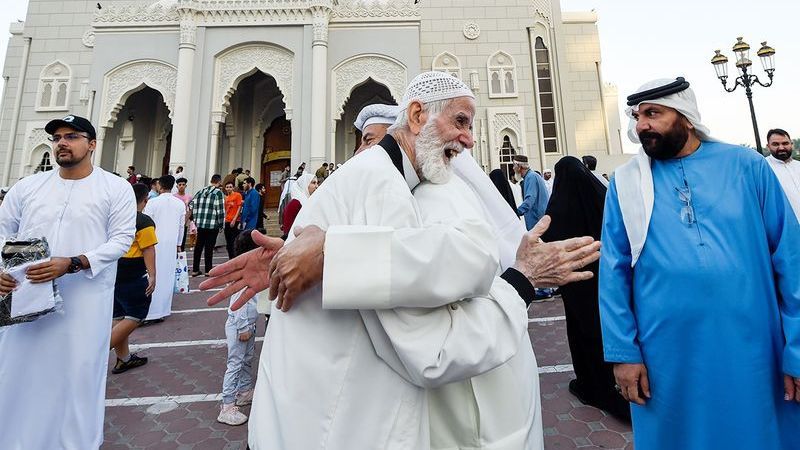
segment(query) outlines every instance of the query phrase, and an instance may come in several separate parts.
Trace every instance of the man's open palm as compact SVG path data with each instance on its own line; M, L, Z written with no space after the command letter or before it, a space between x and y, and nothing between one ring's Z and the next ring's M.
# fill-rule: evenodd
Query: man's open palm
M208 305L212 306L240 291L245 289L237 301L231 306L232 310L237 310L258 293L269 288L269 267L274 255L283 247L283 240L266 236L254 230L252 234L253 241L260 247L241 255L213 269L208 274L212 277L200 284L200 290L206 290L227 285L222 291L218 292L208 299Z

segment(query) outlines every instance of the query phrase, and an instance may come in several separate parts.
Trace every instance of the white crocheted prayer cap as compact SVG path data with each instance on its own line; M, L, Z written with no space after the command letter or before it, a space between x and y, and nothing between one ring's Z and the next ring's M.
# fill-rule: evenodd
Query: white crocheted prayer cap
M386 124L390 125L394 123L399 111L399 107L395 105L376 104L372 104L363 108L358 115L354 125L359 131L363 132L364 128L373 124Z
M462 80L444 72L434 71L429 71L417 75L409 84L399 108L400 111L405 110L411 102L417 100L424 104L442 100L447 100L462 97L476 98L471 90Z

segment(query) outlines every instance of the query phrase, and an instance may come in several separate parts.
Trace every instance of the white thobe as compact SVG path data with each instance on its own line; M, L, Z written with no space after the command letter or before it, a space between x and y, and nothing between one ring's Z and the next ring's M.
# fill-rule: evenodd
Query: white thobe
M171 193L163 193L149 201L142 212L154 220L158 242L155 247L156 253L156 286L152 296L150 308L146 319L151 320L163 318L170 315L174 291L177 255L177 247L182 241L184 231L185 215L185 204Z
M0 235L29 237L46 236L53 256L66 257L85 255L92 267L76 274L66 274L55 281L63 301L63 313L53 313L36 321L3 329L0 334L0 448L6 450L55 449L98 449L103 439L104 398L117 261L129 248L135 235L136 203L131 185L124 179L95 167L89 176L79 180L65 180L60 177L57 169L23 178L9 190L0 209Z
M551 175L551 179L544 180L546 189L549 197L552 195L553 186L554 182L554 179Z
M328 178L303 207L295 223L302 226L314 224L326 230L323 284L301 294L289 314L273 310L260 360L259 373L249 427L249 443L252 450L279 449L397 449L424 450L430 446L427 400L423 390L404 379L378 357L358 311L338 307L360 303L380 306L385 310L396 306L445 305L456 299L483 295L488 292L496 269L496 250L491 250L491 233L484 224L472 220L422 229L417 207L408 186L383 148L375 147L354 157ZM353 300L349 294L354 283L373 295L367 299ZM476 242L468 236L483 236Z
M771 155L765 158L776 175L783 189L796 216L800 219L800 162L791 158L785 162L778 159Z
M406 379L419 386L428 388L430 419L431 448L439 450L478 449L528 450L543 449L543 441L537 364L527 332L527 313L525 305L514 288L497 276L488 296L453 302L449 305L433 309L411 308L361 312L378 355ZM425 226L450 223L456 220L477 220L489 223L486 210L470 187L458 177L452 177L448 183L439 185L423 183L413 191Z
M605 179L605 177L601 176L603 175L594 170L590 172L595 176L595 178L598 180L607 188L609 187L609 181Z

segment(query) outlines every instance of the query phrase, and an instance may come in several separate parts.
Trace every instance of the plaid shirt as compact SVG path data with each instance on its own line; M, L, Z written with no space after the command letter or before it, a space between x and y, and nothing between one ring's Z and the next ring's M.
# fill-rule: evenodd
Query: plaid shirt
M196 226L205 229L218 229L222 227L225 218L223 193L219 188L212 186L208 186L195 194L189 206Z

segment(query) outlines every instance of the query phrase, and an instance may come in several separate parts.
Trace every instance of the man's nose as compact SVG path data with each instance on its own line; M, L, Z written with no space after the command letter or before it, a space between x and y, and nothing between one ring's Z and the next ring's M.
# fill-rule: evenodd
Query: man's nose
M651 129L650 125L648 121L640 118L636 123L636 130L637 134L641 133L641 132L650 130Z
M464 147L468 149L472 149L474 145L475 144L473 135L471 131L467 131L467 132L461 134L459 141Z

